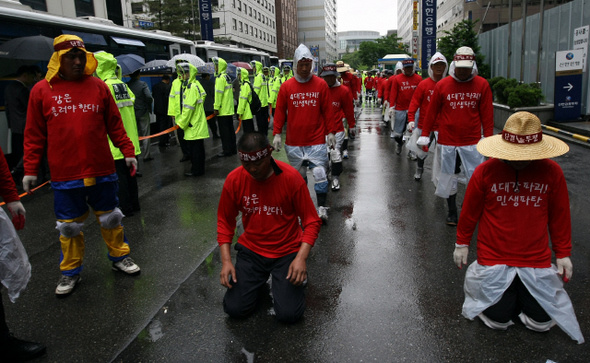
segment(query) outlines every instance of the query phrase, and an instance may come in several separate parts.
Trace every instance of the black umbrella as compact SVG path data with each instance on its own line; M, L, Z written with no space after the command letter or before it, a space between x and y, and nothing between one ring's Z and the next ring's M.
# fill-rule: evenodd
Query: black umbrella
M124 54L114 57L117 59L118 65L120 65L122 69L122 74L127 75L131 74L142 67L145 66L145 62L144 58L134 54Z
M0 57L13 59L36 60L43 60L48 61L51 57L54 51L53 44L54 39L40 35L32 36L16 38L8 41L0 45Z

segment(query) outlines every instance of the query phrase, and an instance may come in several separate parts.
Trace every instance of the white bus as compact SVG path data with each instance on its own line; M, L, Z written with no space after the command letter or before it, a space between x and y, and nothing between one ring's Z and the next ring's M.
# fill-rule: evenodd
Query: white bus
M203 61L210 62L212 57L219 57L223 59L228 63L237 62L237 61L249 63L249 62L254 60L259 61L265 66L271 66L270 56L267 52L260 51L255 48L240 48L235 45L228 45L220 44L210 41L196 41L195 43L196 55L200 57Z

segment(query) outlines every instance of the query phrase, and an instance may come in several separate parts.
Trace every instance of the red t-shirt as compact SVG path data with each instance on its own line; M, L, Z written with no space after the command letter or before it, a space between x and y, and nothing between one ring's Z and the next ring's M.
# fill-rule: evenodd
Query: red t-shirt
M455 146L476 145L481 138L483 128L483 136L487 137L493 135L493 97L487 80L479 76L475 76L470 82L459 82L449 76L443 79L436 84L430 105L422 126L422 136L429 136L436 121L439 125L439 133L437 142L442 145Z
M396 110L402 111L407 110L415 90L418 85L422 80L422 77L416 74L409 76L402 74L394 77L389 83L390 90L389 93L389 103L390 107L395 107Z
M238 242L257 254L270 258L278 258L299 251L302 241L313 246L320 230L321 223L305 182L297 170L282 161L275 161L275 172L266 180L261 182L256 180L241 166L231 172L227 177L224 184L218 208L218 223L217 228L219 245L232 242L236 225L236 218L241 211L244 231L238 238Z
M352 74L348 72L345 72L341 74L342 84L346 86L351 90L355 90L357 86L356 85L356 77ZM356 91L352 93L354 101L355 100L357 99L357 95Z
M567 186L562 170L556 162L548 159L533 161L524 170L517 171L501 160L490 159L477 167L468 185L457 229L457 244L469 245L476 226L479 221L477 240L477 259L479 264L484 265L504 264L517 267L548 268L551 262L551 251L549 247L549 233L551 237L551 244L557 258L569 257L571 253L571 224L569 200ZM519 192L514 191L518 180Z
M336 132L340 132L344 131L344 126L342 121L343 117L347 119L349 127L355 127L354 108L352 94L349 88L343 84L338 86L330 87L330 104L332 108L332 118L333 128Z
M109 175L115 173L115 167L107 136L108 135L115 146L121 150L125 157L135 157L135 149L124 128L120 113L108 86L101 80L95 77L85 76L81 81L66 81L56 77L51 81L51 85L45 80L38 82L31 91L28 108L24 145L24 166L26 175L37 175L42 155L47 144L47 156L53 182L70 181Z
M378 91L378 98L382 99L384 101L388 100L390 83L390 79L389 78L385 78L380 82L380 87Z
M0 195L3 199L5 203L8 203L20 200L15 184L14 180L11 173L2 149L0 147Z
M431 77L422 81L417 87L412 98L408 111L408 122L415 122L415 115L418 109L420 110L420 114L417 127L421 129L422 128L423 120L426 117L428 109L436 83ZM437 124L432 128L435 132L437 129Z
M329 88L324 80L316 76L312 76L311 80L305 83L299 83L296 78L292 78L282 84L277 97L277 104L274 119L273 135L281 134L288 111L288 120L285 144L292 146L308 146L322 144L326 143L325 136L329 133L334 132L332 125L325 123L332 119L329 97Z

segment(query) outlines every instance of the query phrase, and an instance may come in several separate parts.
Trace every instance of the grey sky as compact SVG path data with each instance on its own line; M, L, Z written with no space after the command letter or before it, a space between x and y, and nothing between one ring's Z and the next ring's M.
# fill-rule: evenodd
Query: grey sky
M352 0L337 0L337 23L338 31L366 30L379 31L380 35L385 35L389 29L397 29L397 0L362 0L358 1Z

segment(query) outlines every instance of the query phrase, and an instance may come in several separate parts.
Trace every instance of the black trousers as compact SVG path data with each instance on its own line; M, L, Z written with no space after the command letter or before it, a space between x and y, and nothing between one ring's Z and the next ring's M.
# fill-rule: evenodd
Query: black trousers
M6 323L5 314L1 295L0 296L0 345L5 344L5 343L9 336L9 329ZM0 287L0 295L2 290L2 287Z
M204 139L199 139L197 140L186 140L190 151L191 165L192 163L191 170L192 173L198 175L203 175L205 171L205 154Z
M157 114L156 115L156 128L155 132L152 129L152 133L157 133L161 132L171 127L172 124L171 117L167 115ZM159 138L159 146L161 147L165 147L167 143L168 143L170 138L170 134L168 132L167 134L161 135Z
M24 134L19 134L13 133L11 136L12 151L9 158L8 157L10 170L15 168L20 172L24 173L23 157L24 155Z
M217 116L222 144L223 153L228 154L228 155L237 153L236 139L235 130L233 124L233 115L228 115L226 116Z
M528 317L540 323L551 321L550 317L530 293L522 282L517 274L515 278L498 303L488 308L483 312L488 318L501 323L505 323L512 319L516 319L520 312L524 312Z
M251 119L242 120L242 128L244 133L255 132L255 130L254 125L252 117Z
M217 123L217 118L215 115L214 117L208 120L207 121L209 127L211 131L212 137L217 138L219 137ZM215 113L212 111L205 111L206 117L208 117Z
M127 167L124 158L119 160L115 160L116 172L119 179L119 189L118 193L119 203L119 207L124 214L133 214L133 211L139 211L140 209L138 197L138 191L137 176L130 176L130 169Z
M268 127L269 123L268 119L269 117L268 106L264 106L266 107L262 107L256 115L256 119L258 130L258 132L266 136L268 136Z
M180 128L178 128L177 131L178 142L181 148L184 157L185 156L190 156L190 151L187 143L185 139L184 138L184 130L183 130Z
M237 318L242 318L251 314L256 307L260 286L261 288L272 274L272 291L274 303L275 317L280 321L288 323L294 323L302 317L305 307L304 291L303 286L295 286L286 279L290 265L298 253L294 253L278 258L267 258L257 254L238 243L234 247L238 251L235 263L237 283L233 284L232 288L227 290L223 301L224 311L232 317Z

